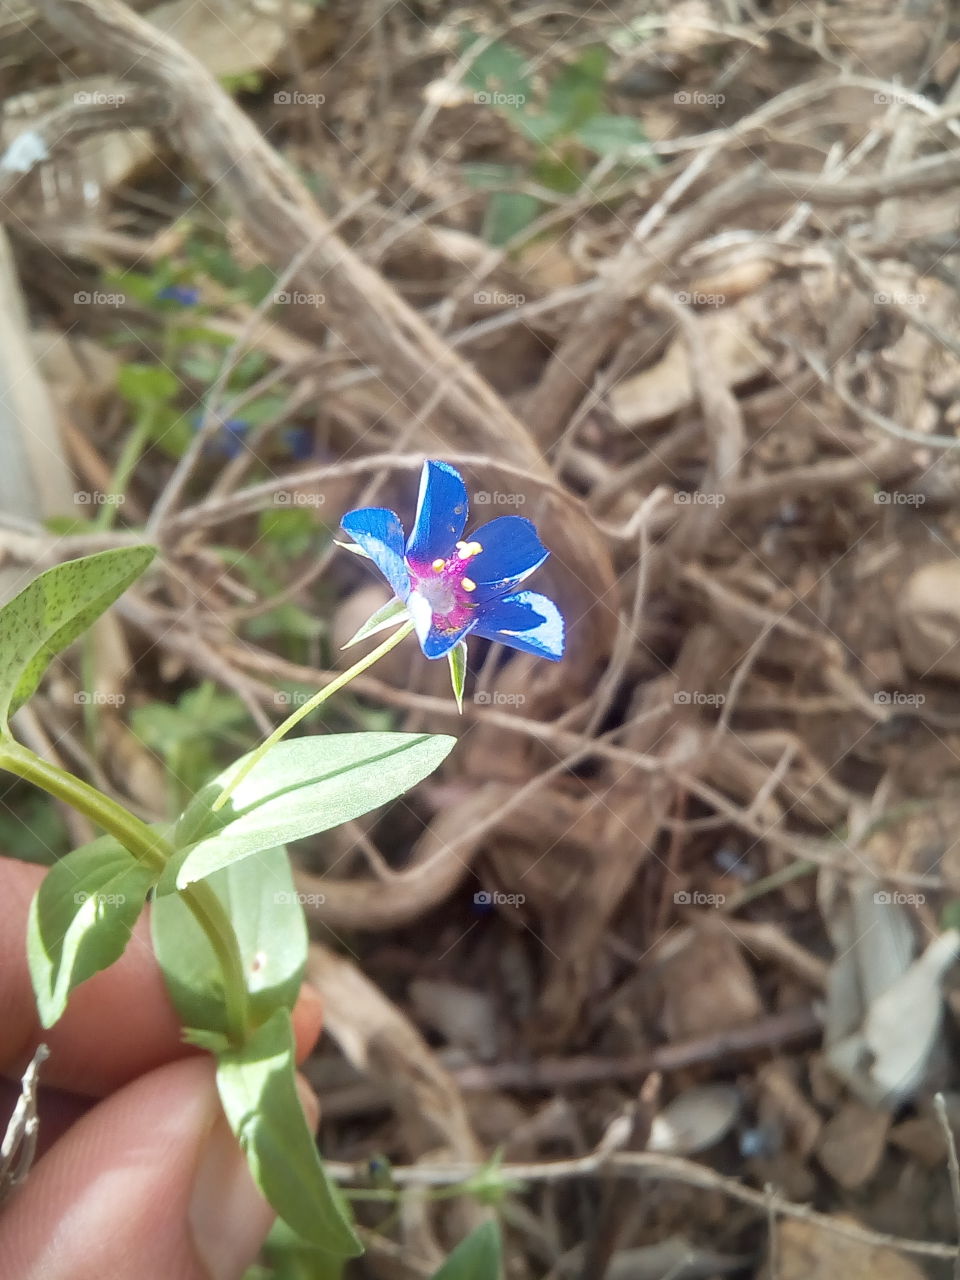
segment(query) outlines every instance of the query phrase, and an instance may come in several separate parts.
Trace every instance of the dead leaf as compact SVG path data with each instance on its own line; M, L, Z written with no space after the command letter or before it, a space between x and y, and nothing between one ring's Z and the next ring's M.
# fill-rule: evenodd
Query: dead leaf
M851 1190L861 1186L875 1174L882 1159L890 1126L890 1117L888 1113L871 1108L856 1100L850 1100L826 1123L817 1148L817 1156L821 1165L841 1186Z
M775 1226L775 1243L776 1273L765 1269L764 1280L880 1280L925 1280L924 1272L914 1263L893 1249L867 1245L830 1232L820 1225L798 1220L781 1220ZM838 1225L855 1221L838 1215Z

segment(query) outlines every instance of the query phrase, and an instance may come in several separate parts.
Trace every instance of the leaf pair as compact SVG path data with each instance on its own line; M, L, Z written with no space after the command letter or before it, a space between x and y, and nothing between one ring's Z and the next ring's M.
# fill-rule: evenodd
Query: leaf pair
M452 748L453 738L383 732L281 741L254 768L216 815L210 806L242 761L203 788L171 831L157 831L157 850L166 849L166 867L133 856L138 847L121 817L112 832L61 859L46 876L30 908L28 958L42 1024L49 1027L60 1018L72 989L120 957L151 891L155 896L152 917L153 942L170 993L191 1039L216 1053L218 1087L224 1109L264 1194L298 1236L340 1258L361 1251L339 1192L327 1177L301 1110L295 1086L294 1044L290 1016L305 968L307 935L284 844L329 828L394 799L432 771ZM41 575L0 611L0 766L53 785L35 766L43 763L13 740L6 720L35 690L50 660L93 622L152 561L152 547L114 550L60 565ZM248 1029L242 1043L228 1041L222 978L214 946L181 894L201 880L226 912L243 975ZM68 784L69 800L102 824L123 811L87 786L55 770ZM150 831L125 815L147 837Z

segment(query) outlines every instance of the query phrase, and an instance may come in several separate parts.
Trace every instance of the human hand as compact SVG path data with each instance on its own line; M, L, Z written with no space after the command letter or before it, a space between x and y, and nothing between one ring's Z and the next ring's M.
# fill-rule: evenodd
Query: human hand
M66 1013L52 1030L40 1030L26 959L26 924L30 901L44 874L44 869L0 857L0 1077L0 1136L18 1095L20 1076L41 1039L51 1051L41 1070L39 1158L25 1183L0 1207L0 1276L13 1280L238 1280L255 1258L275 1216L258 1191L218 1102L213 1059L182 1044L179 1026L150 946L148 920L142 916L121 960L73 992ZM305 985L293 1015L299 1062L309 1053L320 1031L321 1011L318 995ZM300 1079L301 1097L311 1127L316 1124L318 1106L306 1083Z

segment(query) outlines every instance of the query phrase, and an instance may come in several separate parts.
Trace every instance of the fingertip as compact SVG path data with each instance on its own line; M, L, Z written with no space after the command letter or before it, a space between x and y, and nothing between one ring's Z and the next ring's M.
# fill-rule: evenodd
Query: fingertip
M293 1028L296 1045L296 1060L299 1065L309 1056L319 1037L323 1022L323 1004L321 995L313 985L305 981L301 985L297 1001L292 1013Z
M240 1280L265 1238L274 1216L253 1182L242 1153L224 1117L216 1089L214 1063L200 1057L169 1064L145 1075L95 1106L38 1162L0 1220L0 1275L42 1277L46 1280L101 1280L105 1276L134 1276L141 1280Z

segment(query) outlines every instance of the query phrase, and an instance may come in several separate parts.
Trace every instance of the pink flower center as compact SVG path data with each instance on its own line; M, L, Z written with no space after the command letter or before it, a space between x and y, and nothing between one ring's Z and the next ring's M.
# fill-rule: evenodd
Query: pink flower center
M477 584L466 573L470 560L482 551L481 543L475 542L457 542L455 555L445 559L439 558L428 564L408 562L412 589L427 601L432 611L435 626L441 630L458 630L464 626L477 605L472 596Z

